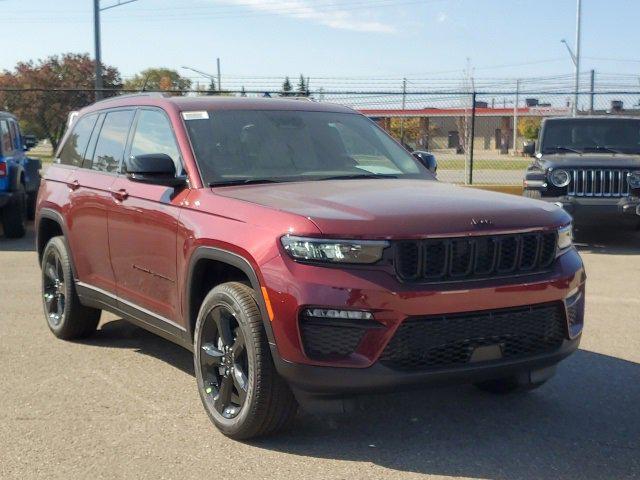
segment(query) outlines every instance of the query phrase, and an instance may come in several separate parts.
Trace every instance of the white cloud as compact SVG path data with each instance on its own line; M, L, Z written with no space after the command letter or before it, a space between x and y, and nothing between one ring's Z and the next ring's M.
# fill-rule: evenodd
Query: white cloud
M363 19L363 12L367 12L365 6L360 10L343 10L335 8L335 2L330 7L323 10L320 5L315 6L308 0L220 0L225 3L236 5L258 12L270 13L293 18L307 20L336 29L348 30L362 32L387 33L393 33L396 29L391 25L373 20ZM350 5L346 2L345 6Z
M444 12L439 12L436 19L438 23L443 23L447 21L448 17L446 13Z

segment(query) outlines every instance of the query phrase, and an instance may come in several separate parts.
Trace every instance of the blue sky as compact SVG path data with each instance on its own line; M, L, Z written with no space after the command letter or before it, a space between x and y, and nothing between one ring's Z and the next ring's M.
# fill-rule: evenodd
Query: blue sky
M217 56L221 56L224 76L232 83L236 77L304 74L321 82L324 77L366 77L383 82L382 77L400 78L404 76L461 78L468 59L476 77L523 77L570 74L574 69L559 39L566 38L573 45L575 28L575 0L159 0L139 0L134 3L103 12L103 61L118 67L123 75L131 75L149 66L165 66L178 69L185 64L213 73ZM93 52L92 0L0 0L0 17L3 27L4 46L0 51L0 69L11 69L18 60L35 59L62 52ZM640 54L636 46L640 44L640 2L633 0L583 0L583 71L593 68L602 73L640 74ZM106 7L118 0L101 0Z

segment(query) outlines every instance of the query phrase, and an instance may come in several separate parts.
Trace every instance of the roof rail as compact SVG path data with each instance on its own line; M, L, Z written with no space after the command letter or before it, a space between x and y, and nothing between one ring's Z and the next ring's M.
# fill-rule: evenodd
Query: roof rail
M146 92L142 91L140 92L132 93L114 96L99 100L95 102L96 104L110 101L123 99L137 97L146 97L161 98L165 98L170 96L168 93L155 91Z

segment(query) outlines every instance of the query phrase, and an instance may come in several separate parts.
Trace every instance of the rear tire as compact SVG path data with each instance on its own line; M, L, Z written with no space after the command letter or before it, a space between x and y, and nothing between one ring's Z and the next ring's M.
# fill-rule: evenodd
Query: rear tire
M88 336L95 332L101 315L101 310L84 306L80 302L76 292L70 258L64 237L58 236L51 239L45 247L42 258L42 292L45 315L49 328L56 337L67 340L83 338Z
M4 234L7 238L21 238L25 235L26 231L27 201L24 185L20 184L11 202L2 209L2 223Z
M263 320L255 298L255 291L242 283L230 282L214 287L204 299L197 318L194 336L194 361L198 390L205 409L211 420L224 435L237 440L242 440L271 434L288 427L295 417L297 406L296 400L287 384L276 372L263 324Z

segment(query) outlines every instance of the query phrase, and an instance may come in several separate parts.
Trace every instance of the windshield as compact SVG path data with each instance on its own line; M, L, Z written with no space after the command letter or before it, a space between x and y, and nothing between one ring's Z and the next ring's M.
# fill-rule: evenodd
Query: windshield
M607 153L640 153L640 119L630 119L595 118L591 119L563 120L547 120L544 126L541 153L569 153L573 152L584 153L602 152Z
M367 118L356 114L326 112L253 110L223 111L218 110L206 112L185 112L183 116L204 182L210 185L331 179L376 178L434 178L413 157Z

